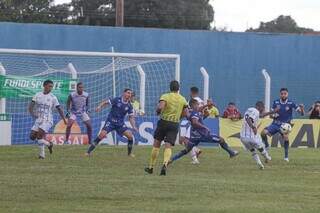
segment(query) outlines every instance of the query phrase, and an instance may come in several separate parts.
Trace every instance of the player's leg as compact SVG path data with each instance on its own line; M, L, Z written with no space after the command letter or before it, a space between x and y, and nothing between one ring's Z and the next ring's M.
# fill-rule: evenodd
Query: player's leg
M289 138L288 136L290 135L286 134L282 134L282 135L284 142L284 160L287 162L289 162L289 152L288 154L289 150Z
M49 150L50 154L52 154L53 147L53 143L46 140L45 137L47 131L46 128L43 128L43 129L39 127L37 134L37 140L39 147L39 157L40 159L44 159L45 157L45 146L47 146Z
M240 139L246 150L250 151L251 154L253 159L261 170L262 168L263 170L264 166L261 161L258 154L256 153L255 144L253 142L254 139L250 138L242 137Z
M134 157L133 152L132 154L133 144L133 135L131 131L127 129L124 131L123 131L122 135L124 135L127 139L128 140L127 144L128 156Z
M201 151L197 146L194 146L191 151L190 153L192 160L192 164L198 164L200 163L198 159L199 153L200 155Z
M232 158L238 155L239 153L238 151L234 150L231 149L225 140L225 139L219 136L212 134L211 136L210 134L210 139L212 142L219 143L220 147L223 149L229 154L230 158Z
M272 160L271 159L271 158L269 154L265 148L264 144L259 136L258 138L254 138L253 141L253 147L260 152L260 153L264 158L266 163L267 163Z
M66 131L65 142L67 145L68 143L71 131L72 126L76 119L76 117L73 113L68 120Z
M272 123L272 124L265 128L261 133L261 137L266 149L268 150L269 149L269 145L267 136L271 136L275 134L280 130L278 125Z
M249 151L252 153L252 157L253 159L256 163L260 169L264 169L264 165L262 163L258 154L257 154L255 149L253 148Z
M98 135L95 139L90 145L86 153L86 156L90 156L91 153L96 147L99 143L99 142L105 138L109 132L113 131L113 126L109 123L111 122L106 122L104 126Z
M171 122L167 122L167 129L164 141L165 141L165 147L164 152L163 165L161 170L160 175L166 175L166 173L167 167L172 155L172 146L174 146L179 129L179 124L178 124Z
M163 121L161 120L160 119L157 123L157 127L154 133L154 138L153 147L151 153L148 167L145 168L145 171L150 174L154 173L153 172L153 169L154 167L159 154L161 143L164 140L165 136L165 126Z
M196 144L190 141L187 141L185 145L185 149L184 149L177 153L171 158L169 162L170 164L179 159L190 152L195 145Z
M90 120L86 120L88 121L84 121L84 123L86 127L87 131L88 143L91 144L92 137L92 133L93 129L92 131L92 125Z

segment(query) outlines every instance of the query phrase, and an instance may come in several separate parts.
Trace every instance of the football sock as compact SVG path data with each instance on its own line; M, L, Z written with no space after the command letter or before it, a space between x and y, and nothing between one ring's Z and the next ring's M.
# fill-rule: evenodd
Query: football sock
M165 148L164 153L164 158L163 163L166 167L171 158L172 152L171 148Z
M45 157L45 145L42 143L38 143L39 149L39 156L43 157L44 159Z
M289 142L287 139L285 142L284 140L284 148L285 154L285 158L288 158Z
M262 163L260 159L258 154L254 152L253 154L252 152L252 156L255 162L259 165L263 164Z
M234 155L234 151L231 149L230 148L226 142L224 141L220 142L220 144L221 148L228 152L230 156L231 154L231 156Z
M197 155L198 148L194 146L191 151L190 153L192 158L193 157Z
M71 125L70 127L68 126L67 125L66 132L66 137L65 141L68 142L71 131Z
M267 135L261 135L262 141L264 142L266 150L267 149L269 148L269 145Z
M177 160L188 153L189 152L185 149L182 150L176 154L171 158L171 161L176 161Z
M128 140L127 148L128 150L128 154L129 156L132 152L133 146L133 140Z
M159 152L160 148L153 147L150 158L149 167L150 169L154 167L156 161L159 154Z
M95 149L96 145L98 145L101 140L98 136L94 141L89 147L87 151L88 155L89 154Z
M91 144L92 136L92 127L91 126L87 126L87 132L88 140L89 144Z

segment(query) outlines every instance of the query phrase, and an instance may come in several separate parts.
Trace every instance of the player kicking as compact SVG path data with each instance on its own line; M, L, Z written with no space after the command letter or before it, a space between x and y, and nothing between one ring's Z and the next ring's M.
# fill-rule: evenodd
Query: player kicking
M272 109L277 111L277 113L273 115L273 120L272 124L267 127L262 131L261 135L262 139L265 144L267 150L269 146L267 136L272 136L276 134L276 133L280 133L284 141L284 161L289 162L288 152L289 148L289 139L288 137L289 133L285 134L281 133L280 128L283 123L287 123L290 124L293 114L293 110L295 110L301 114L302 115L304 115L304 107L302 104L298 105L289 99L288 98L288 89L286 88L281 88L280 93L280 99L274 101L273 104Z
M270 161L272 159L271 158L266 150L261 138L259 134L257 134L257 130L259 126L259 119L260 117L264 117L275 113L274 111L268 112L264 112L265 110L264 103L260 101L256 103L255 108L253 107L249 108L245 113L241 131L240 134L240 139L245 148L251 152L253 158L257 164L260 169L264 169L264 166L260 159L258 154L257 153L258 150L264 158L266 162Z
M40 149L39 154L39 159L45 159L45 148L44 150L45 144L48 148L51 155L52 154L53 148L53 143L46 140L45 136L53 125L53 117L52 113L55 107L59 113L65 124L66 124L66 120L63 113L62 109L60 107L57 97L51 93L53 87L53 83L50 79L43 82L43 91L38 93L33 97L28 109L32 117L35 118L35 122L31 130L30 139L34 141L37 140Z
M178 82L174 80L170 82L170 93L163 94L160 98L156 111L160 115L160 119L157 124L157 127L154 133L154 141L150 159L149 167L145 168L145 171L152 175L154 166L160 150L161 142L164 140L165 144L163 164L160 175L166 175L166 171L168 163L171 157L172 153L171 147L174 146L177 136L179 130L179 126L182 114L187 110L188 105L186 99L178 93L180 86Z
M189 103L189 104L191 108L190 115L188 116L191 123L191 129L190 138L186 144L186 148L181 151L175 155L171 158L170 163L171 163L177 160L191 151L193 147L198 145L201 142L208 142L219 143L222 149L224 149L229 155L231 159L239 154L239 152L231 149L222 137L216 135L211 133L209 129L203 124L203 116L202 116L198 101L194 99L192 99Z
M89 105L89 98L88 93L84 91L84 88L83 83L79 82L78 84L77 82L77 91L70 94L67 101L67 113L66 117L69 118L66 130L66 136L65 143L68 143L72 125L77 120L75 119L79 118L82 120L85 125L87 129L88 142L91 144L92 131L92 127L88 113Z
M129 121L132 127L136 131L138 131L135 123L135 119L132 106L130 102L133 90L129 89L125 89L121 97L117 97L115 98L102 101L96 109L96 112L99 112L104 107L111 105L111 110L108 115L104 126L97 137L89 147L86 153L87 156L90 156L91 153L103 138L105 138L109 132L116 131L120 135L125 136L128 140L127 148L128 150L128 156L134 157L132 152L133 146L133 135L129 128L125 125L124 120L127 114L129 115Z

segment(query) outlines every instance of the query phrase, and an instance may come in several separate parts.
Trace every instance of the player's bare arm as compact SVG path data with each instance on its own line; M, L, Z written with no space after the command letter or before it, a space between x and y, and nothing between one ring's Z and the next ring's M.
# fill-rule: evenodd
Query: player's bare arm
M65 119L64 113L61 107L59 106L56 107L56 108L61 118L62 120L63 118L64 123L67 124L66 117Z
M106 107L108 104L108 100L105 100L101 102L97 107L95 111L98 112L100 112L102 108Z
M275 108L277 109L272 110L269 112L264 112L260 114L260 117L263 118L267 116L273 116L271 115L275 114L279 112L279 108Z
M208 130L209 130L205 125L201 124L197 118L192 118L191 120L191 124L192 124L194 128L204 128Z
M35 105L35 102L33 101L31 101L28 107L28 110L30 114L33 118L37 118L37 116L34 112L33 110Z
M297 110L300 114L302 117L305 113L304 106L303 104L299 104L299 108Z
M135 120L135 116L134 115L130 115L129 118L129 122L134 130L138 132L138 128L137 128Z
M252 119L252 118L249 117L251 116L246 115L245 118L246 121L249 126L253 131L256 136L257 132L257 128L258 127L254 126Z
M157 109L156 107L156 111L157 115L161 114L161 113L165 107L166 106L166 102L163 100L161 100L158 104Z

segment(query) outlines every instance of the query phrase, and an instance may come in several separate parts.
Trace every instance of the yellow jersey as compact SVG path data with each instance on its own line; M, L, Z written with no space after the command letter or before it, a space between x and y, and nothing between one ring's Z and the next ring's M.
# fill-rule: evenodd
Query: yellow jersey
M178 93L171 92L169 93L164 94L160 97L160 101L165 101L166 103L166 105L162 112L160 116L162 120L170 121L172 122L179 123L181 118L182 110L188 106L188 104L186 100L183 96Z

